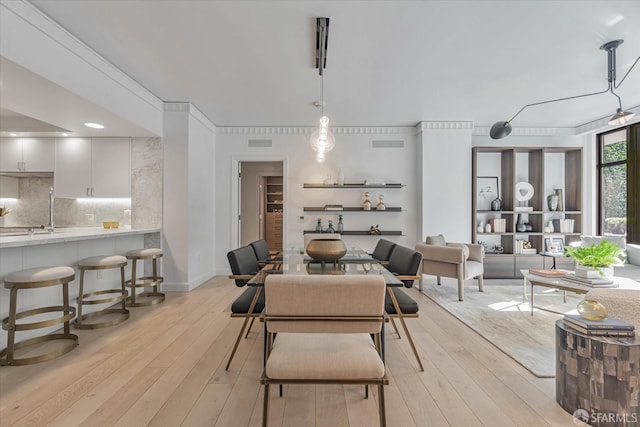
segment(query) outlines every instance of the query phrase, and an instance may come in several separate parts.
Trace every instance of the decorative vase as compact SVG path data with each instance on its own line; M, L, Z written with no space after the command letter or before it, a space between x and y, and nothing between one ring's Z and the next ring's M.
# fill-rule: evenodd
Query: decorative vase
M547 225L548 229L549 227L549 232L552 233L554 232L553 222L550 220Z
M317 220L317 224L315 230L316 233L322 233L323 231L323 229L321 224L321 220L319 217Z
M547 197L547 203L549 211L556 211L558 208L558 201L559 199L557 194L552 194L548 196Z
M518 232L522 232L526 231L526 226L523 221L521 215L522 214L518 214L516 226L516 231Z
M500 198L496 197L491 203L491 210L494 211L500 211L502 206L502 202Z
M344 185L344 183L345 179L343 170L340 167L337 181L337 185L341 185L340 186Z
M328 220L328 225L326 231L325 229L325 233L335 233L335 230L332 223L332 220Z
M365 192L365 199L363 203L363 210L367 211L371 210L371 203L369 199L370 194L369 192Z
M343 220L343 216L341 215L339 215L339 219L337 225L337 232L341 234L343 233L344 229Z
M563 201L563 189L562 189L559 188L554 190L558 198L557 209L555 210L559 211L563 211L564 210Z
M383 202L384 195L380 195L379 198L378 204L376 206L376 210L380 211L382 210L386 210L386 207Z
M607 317L608 313L607 309L603 305L596 301L592 300L584 299L583 301L579 302L577 306L577 310L580 316L586 319L596 321L603 320Z
M491 233L492 229L491 231L491 226L488 222L485 226L485 232L487 233Z
M315 260L320 261L329 261L334 262L340 259L346 254L347 250L343 240L339 239L312 239L306 247L306 251L309 256Z

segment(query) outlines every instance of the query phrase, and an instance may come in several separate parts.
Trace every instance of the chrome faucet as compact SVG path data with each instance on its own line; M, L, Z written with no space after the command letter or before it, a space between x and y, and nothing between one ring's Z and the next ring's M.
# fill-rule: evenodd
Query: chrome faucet
M49 222L44 228L50 232L50 233L54 231L54 221L53 217L54 207L54 188L50 186L49 191Z

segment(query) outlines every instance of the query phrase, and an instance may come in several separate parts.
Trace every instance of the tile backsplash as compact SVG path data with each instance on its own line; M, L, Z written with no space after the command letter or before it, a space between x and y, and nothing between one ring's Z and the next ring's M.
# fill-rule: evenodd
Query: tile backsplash
M131 142L132 160L132 197L128 199L103 199L99 198L79 199L70 199L56 198L54 202L54 226L59 227L101 227L103 221L119 221L122 227L130 225L136 228L160 228L162 224L162 146L160 138L133 138ZM0 199L0 206L9 209L10 213L0 218L0 227L25 227L47 225L49 218L49 188L54 185L53 175L49 177L22 177L18 179L19 199Z
M84 227L101 226L103 221L119 221L122 226L131 224L131 199L66 199L56 198L54 202L54 223L56 227ZM24 227L46 225L49 219L49 204L48 200L49 188L53 186L53 178L31 177L18 178L20 198L16 199L3 199L1 204L12 212L0 218L0 227Z

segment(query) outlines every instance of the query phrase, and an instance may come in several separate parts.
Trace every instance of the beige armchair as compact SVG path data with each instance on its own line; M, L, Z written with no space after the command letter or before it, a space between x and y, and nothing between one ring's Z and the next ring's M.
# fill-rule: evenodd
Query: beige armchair
M454 243L447 243L442 235L427 237L426 243L416 243L415 250L421 253L423 258L422 262L421 273L431 275L437 276L437 284L441 286L441 277L457 278L458 282L458 295L459 301L464 301L464 289L463 284L466 279L477 278L478 282L479 291L483 292L483 275L484 269L483 265L484 253L484 249L482 245L476 244ZM423 290L422 279L419 282L419 289Z

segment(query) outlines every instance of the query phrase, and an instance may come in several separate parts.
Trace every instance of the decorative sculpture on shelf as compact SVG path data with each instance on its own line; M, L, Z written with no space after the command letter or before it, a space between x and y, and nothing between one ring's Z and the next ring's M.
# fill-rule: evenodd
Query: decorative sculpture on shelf
M376 210L381 211L386 210L386 207L383 202L384 195L380 194L382 195L379 195L379 200L377 205L376 206Z
M371 203L369 199L370 194L369 192L365 192L365 199L363 203L363 210L367 211L371 210Z
M371 226L369 232L370 235L381 235L382 233L380 229L379 230L379 225L374 225L376 226Z

